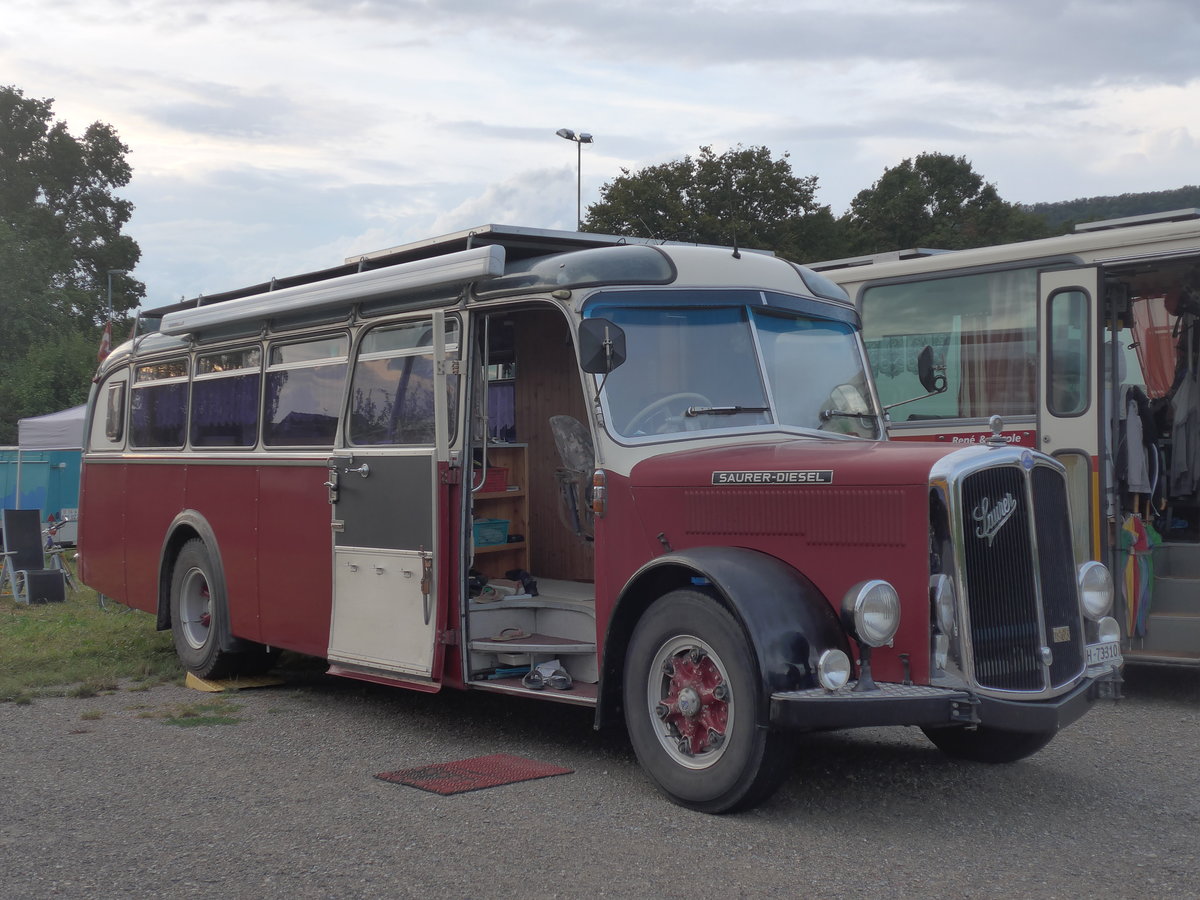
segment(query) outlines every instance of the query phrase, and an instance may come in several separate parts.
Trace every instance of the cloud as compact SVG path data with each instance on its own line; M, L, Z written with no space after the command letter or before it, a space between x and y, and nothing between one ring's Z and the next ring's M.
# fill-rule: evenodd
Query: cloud
M841 214L853 196L903 159L926 151L965 155L1006 199L1030 202L1168 188L1195 181L1195 109L1200 109L1200 7L1192 0L734 0L612 0L604 4L554 0L356 0L331 7L325 0L215 0L136 4L104 0L9 0L0 30L0 71L30 97L55 97L54 114L77 132L94 120L112 123L129 147L135 177L125 193L137 206L129 231L144 249L138 272L153 297L217 291L337 263L342 257L489 222L544 227L574 227L576 163L581 165L584 208L622 168L639 169L695 153L699 147L766 146L777 156L790 152L794 172L819 178L818 200ZM596 143L579 150L553 135L561 127L592 132Z

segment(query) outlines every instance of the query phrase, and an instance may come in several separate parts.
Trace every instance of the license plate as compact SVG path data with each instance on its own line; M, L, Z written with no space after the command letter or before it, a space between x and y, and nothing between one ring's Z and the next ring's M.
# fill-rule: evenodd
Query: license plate
M1092 666L1121 659L1120 642L1113 641L1092 645L1088 645L1086 649L1087 665Z

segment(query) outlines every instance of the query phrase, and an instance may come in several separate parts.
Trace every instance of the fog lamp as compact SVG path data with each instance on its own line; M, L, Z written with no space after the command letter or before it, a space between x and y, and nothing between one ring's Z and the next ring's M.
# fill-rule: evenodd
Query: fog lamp
M823 652L818 659L817 668L818 679L822 687L829 691L835 691L843 687L848 683L851 673L851 665L848 656L839 649L831 649Z
M1119 622L1109 615L1099 619L1097 623L1098 637L1098 643L1119 642L1121 638Z

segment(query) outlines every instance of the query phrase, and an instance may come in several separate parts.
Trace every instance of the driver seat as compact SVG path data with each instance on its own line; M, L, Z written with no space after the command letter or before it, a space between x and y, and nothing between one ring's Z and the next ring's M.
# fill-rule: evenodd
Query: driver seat
M582 541L589 542L594 540L594 515L591 504L592 476L595 462L594 447L590 433L579 420L567 415L556 415L549 418L551 428L562 465L556 472L559 500L558 506L560 519L567 528Z

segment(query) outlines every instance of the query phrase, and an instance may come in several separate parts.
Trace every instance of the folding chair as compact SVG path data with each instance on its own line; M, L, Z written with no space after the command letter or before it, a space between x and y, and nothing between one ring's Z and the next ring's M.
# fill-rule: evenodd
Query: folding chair
M27 603L65 602L65 580L63 567L47 567L42 538L40 511L35 509L4 509L3 514L3 567L0 571L0 582L16 601Z

